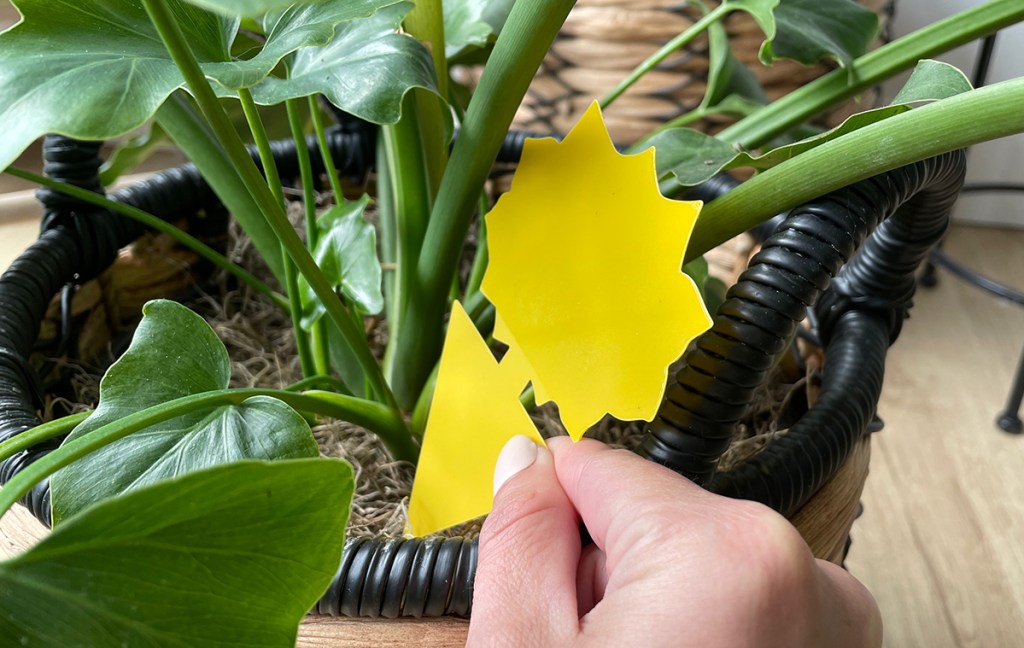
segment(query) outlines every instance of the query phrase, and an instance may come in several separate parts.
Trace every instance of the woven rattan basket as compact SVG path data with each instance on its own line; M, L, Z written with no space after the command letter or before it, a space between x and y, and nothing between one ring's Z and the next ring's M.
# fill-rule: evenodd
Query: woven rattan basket
M579 0L543 63L516 117L516 127L533 132L567 132L593 100L604 96L636 66L700 18L700 11L682 0ZM632 143L667 121L695 108L705 94L708 63L708 41L703 35L642 78L604 112L613 139L619 143ZM756 60L763 35L755 21L746 13L736 12L727 17L725 24L735 56L755 73L769 98L775 99L830 71L835 66L824 63L809 68L791 61L778 61L766 68ZM824 124L835 125L848 115L874 103L875 93L866 93L857 102L849 101L823 117ZM858 0L864 6L878 13L883 35L896 0ZM705 122L702 126L710 130L724 123L718 120L713 124Z

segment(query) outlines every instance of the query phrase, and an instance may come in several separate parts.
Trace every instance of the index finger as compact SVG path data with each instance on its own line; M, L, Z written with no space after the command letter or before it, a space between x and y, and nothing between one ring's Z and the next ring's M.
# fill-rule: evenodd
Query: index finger
M654 530L675 529L696 517L705 517L718 498L676 473L626 450L613 449L600 442L588 439L573 443L566 437L549 438L547 443L555 458L556 473L564 491L581 517L595 543L607 554L610 569L626 551L648 543L644 536Z

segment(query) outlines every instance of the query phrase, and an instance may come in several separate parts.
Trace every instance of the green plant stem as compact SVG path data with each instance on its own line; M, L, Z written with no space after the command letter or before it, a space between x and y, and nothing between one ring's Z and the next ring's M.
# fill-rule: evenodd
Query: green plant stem
M329 392L313 391L300 394L272 389L226 389L182 397L140 411L107 424L66 443L56 450L30 465L9 481L0 492L0 516L4 513L39 481L77 460L107 445L138 431L188 413L228 405L239 405L249 398L256 396L269 396L277 398L297 410L344 419L372 430L379 435L395 459L415 461L418 449L408 432L404 422L394 411L378 403ZM37 428L25 434L36 434Z
M389 334L388 349L385 354L384 375L394 387L395 370L407 360L395 351L404 336L404 314L409 300L415 294L417 264L430 217L430 197L433 193L425 164L425 153L417 125L413 96L407 95L402 117L396 124L383 126L381 131L388 184L391 189L391 207L394 218L393 238L395 271L392 292L393 309L389 314ZM400 405L407 410L414 404L405 394L395 393Z
M301 104L297 99L286 100L286 109L290 128L295 144L302 188L305 227L307 240L307 247L310 251L315 250L319 237L316 210L316 193L311 158L302 125ZM307 339L311 348L308 352L311 363L309 375L317 374L326 375L330 374L330 363L327 344L326 320L320 318L313 326ZM305 333L296 320L296 337Z
M439 368L440 363L436 364L428 377L423 389L418 398L410 419L410 427L413 434L419 438L423 437L435 391Z
M330 386L335 392L350 396L352 395L346 384L333 376L325 375L316 375L298 381L284 388L285 391L292 392L299 392L317 386Z
M286 299L250 273L189 234L155 216L130 205L112 200L99 194L14 167L10 167L4 171L15 177L42 185L78 199L133 219L152 229L167 234L180 244L222 269L233 275L256 291L266 296L285 312L289 312L289 305Z
M422 89L415 89L410 96L415 121L422 145L431 198L436 194L448 160L448 142L445 137L446 131L443 111L448 109L440 98L448 95L448 71L445 53L445 39L442 0L417 0L413 9L403 22L404 29L413 37L426 43L430 50L437 82L438 94Z
M286 210L283 187L270 146L270 142L250 91L246 88L241 88L238 93L245 117L257 147L268 187L276 204ZM282 246L286 290L288 296L293 332L302 374L307 377L316 373L308 337L300 325L302 309L297 273L293 263Z
M284 260L278 238L264 217L260 208L235 169L217 137L196 111L183 91L177 91L156 112L157 123L164 129L174 142L196 166L215 193L249 237L278 281L284 284Z
M0 444L0 461L5 460L18 452L25 450L45 441L68 434L78 425L89 417L93 412L89 411L70 415L44 423L29 430L18 434Z
M269 189L276 203L284 209L285 203L282 183L270 145L270 141L251 93L248 88L240 88L238 93L243 112L257 148L263 168L264 175Z
M402 326L417 334L400 336L395 351L403 363L392 372L391 383L400 401L412 406L440 354L444 313L447 307L446 296L478 198L517 108L550 45L573 5L575 0L549 0L544 2L516 2L497 40L470 104L433 206L416 272L416 292L408 297L408 306L402 314Z
M886 79L913 66L921 59L935 56L1024 20L1024 3L1019 0L995 0L948 17L880 47L856 59L849 68L839 68L809 83L735 123L717 135L720 139L747 149L756 148L799 125L832 105L860 93Z
M348 312L290 224L282 208L276 204L262 176L249 156L243 143L205 77L173 16L168 9L165 0L142 0L145 9L175 63L184 76L188 86L229 158L273 230L300 271L324 305L328 315L353 353L373 386L375 396L389 406L397 409L397 404L367 343L364 331L354 326Z
M377 174L377 201L380 229L380 244L382 267L382 286L389 329L394 335L394 322L399 318L396 280L397 270L397 217L395 213L393 183L386 163L378 165ZM387 160L387 152L383 137L378 137L375 154L377 160ZM385 356L384 367L388 366L388 360ZM394 347L389 344L388 352Z
M775 215L826 193L893 169L949 151L967 147L986 141L1024 132L1024 78L1018 78L967 92L927 105L870 125L808 151L758 175L704 207L686 253L687 263L715 246Z
M345 203L344 191L329 145L326 135L324 120L315 96L309 96L308 101L312 119L326 174L332 190L337 206Z
M489 262L489 252L487 244L487 233L485 217L489 207L489 203L486 192L481 192L479 210L480 214L479 231L477 239L477 247L464 293L465 300L479 292L486 269Z
M660 49L639 65L598 103L603 110L610 105L642 77L656 67L674 52L690 43L713 24L721 20L735 8L721 4L703 16L683 32L664 45Z

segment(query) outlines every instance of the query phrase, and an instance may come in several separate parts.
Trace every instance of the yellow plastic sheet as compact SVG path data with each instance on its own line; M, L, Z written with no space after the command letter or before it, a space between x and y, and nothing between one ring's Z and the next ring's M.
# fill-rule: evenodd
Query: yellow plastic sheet
M499 366L460 303L456 302L453 307L433 400L418 465L408 513L410 531L415 535L426 535L488 513L493 503L492 479L495 462L504 444L516 434L528 435L538 443L543 442L531 420L520 404L519 397L529 381L526 364L507 354Z
M482 289L497 309L495 336L510 348L498 364L459 303L453 309L409 509L410 532L423 536L486 513L491 509L493 466L505 442L518 433L542 441L518 398L531 381L539 404L553 399L574 441L607 413L626 420L653 419L666 385L668 367L711 322L694 283L679 270L701 203L667 200L658 191L653 149L630 157L617 153L595 103L561 144L550 139L528 141L510 190L487 217L489 262Z
M531 376L539 404L552 399L558 404L561 420L575 441L607 413L625 420L650 420L655 415L666 384L668 365L679 357L690 340L711 323L692 280L679 270L701 203L666 200L658 190L653 149L630 157L616 152L595 103L561 144L551 139L528 141L510 190L486 217L490 260L482 289L495 306L501 323L494 336L521 349L533 369Z

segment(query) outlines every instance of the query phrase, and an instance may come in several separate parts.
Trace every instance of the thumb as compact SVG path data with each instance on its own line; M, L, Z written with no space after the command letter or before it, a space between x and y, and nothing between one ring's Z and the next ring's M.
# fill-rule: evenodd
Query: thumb
M505 445L496 464L494 505L482 528L468 645L551 645L563 643L579 630L576 606L576 574L580 553L580 538L577 514L557 481L552 454L524 436L515 436Z

